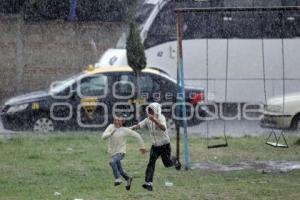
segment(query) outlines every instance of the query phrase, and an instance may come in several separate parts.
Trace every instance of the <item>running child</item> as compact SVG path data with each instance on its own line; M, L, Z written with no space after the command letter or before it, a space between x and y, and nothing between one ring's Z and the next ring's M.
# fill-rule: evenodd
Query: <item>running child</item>
M166 121L165 116L161 112L161 105L158 103L152 103L146 108L147 116L149 116L136 125L129 128L136 129L147 127L150 131L152 142L153 143L150 152L150 156L149 160L145 174L145 182L142 186L149 191L153 191L153 179L155 168L155 164L157 159L161 156L162 161L165 167L170 167L175 166L176 169L179 170L181 169L181 163L177 160L175 156L171 156L171 150L170 139L168 135Z
M136 132L128 128L123 126L125 120L123 115L119 114L115 116L113 120L113 124L111 124L107 127L102 136L103 139L108 139L108 151L111 155L111 159L110 163L109 163L112 169L115 180L114 183L115 186L121 185L122 181L121 177L123 177L127 183L126 184L126 190L130 190L131 185L132 181L132 176L128 175L126 171L125 172L121 164L121 160L124 159L126 153L126 149L127 137L129 136L137 138L139 142L140 148L141 149L139 149L143 155L146 151L144 144L144 142L140 135Z

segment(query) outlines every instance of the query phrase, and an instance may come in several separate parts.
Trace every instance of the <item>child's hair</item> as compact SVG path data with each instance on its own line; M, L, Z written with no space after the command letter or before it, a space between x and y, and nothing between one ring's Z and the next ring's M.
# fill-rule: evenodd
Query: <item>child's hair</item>
M154 112L154 111L151 107L147 106L146 109L146 113L149 114L150 110Z
M128 125L128 121L127 118L128 118L127 114L120 112L116 112L118 113L115 113L113 117L116 118L114 117L121 118L123 119L123 126L127 126Z
M114 117L123 118L125 121L127 116L126 114L121 112L116 112L118 113L115 113Z

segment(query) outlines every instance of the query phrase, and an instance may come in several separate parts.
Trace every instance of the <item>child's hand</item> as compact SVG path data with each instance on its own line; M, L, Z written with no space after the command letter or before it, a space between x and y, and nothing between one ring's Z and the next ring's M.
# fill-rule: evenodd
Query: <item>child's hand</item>
M152 115L148 114L148 119L152 121L156 120L154 119L156 118Z
M132 126L127 128L130 128L128 129L135 130L136 129L136 125Z
M144 154L148 151L144 148L140 148L142 149L139 149L142 154Z
M127 127L132 130L135 130L139 128L139 125L134 125L130 127Z
M113 133L115 133L117 129L114 129L111 134L111 136L115 134Z

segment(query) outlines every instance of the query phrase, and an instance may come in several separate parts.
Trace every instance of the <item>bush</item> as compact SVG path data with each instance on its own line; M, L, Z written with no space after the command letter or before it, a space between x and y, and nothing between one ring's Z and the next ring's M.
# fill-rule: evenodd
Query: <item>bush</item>
M0 3L0 13L7 14L16 14L20 12L24 3L24 0L1 0Z
M69 0L26 0L24 6L24 19L27 21L52 20L55 19L64 19L68 16L69 8Z
M92 0L86 0L84 1L78 1L77 10L76 9L77 15L77 19L81 21L90 20L111 21L123 21L127 16L127 9L128 5L126 5L125 1L113 0L100 0L96 1Z

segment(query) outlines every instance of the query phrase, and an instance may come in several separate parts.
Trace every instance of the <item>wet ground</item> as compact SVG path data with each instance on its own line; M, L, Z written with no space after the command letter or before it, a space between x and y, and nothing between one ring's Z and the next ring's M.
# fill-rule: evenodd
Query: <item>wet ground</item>
M226 121L216 120L217 121L204 122L197 126L189 127L188 129L188 133L194 136L206 137L207 135L210 137L215 137L222 136L224 132L224 122L225 124L225 132L227 136L235 137L250 136L260 136L266 134L267 134L272 130L268 129L260 128L259 121L239 120ZM286 131L285 130L286 134L300 135L300 133L299 133L295 131Z
M300 169L300 162L294 161L244 161L236 164L226 165L225 165L214 163L194 163L191 167L191 169L198 169L210 171L215 172L227 172L231 171L248 170L253 169L260 172L265 173L287 172L293 170Z

